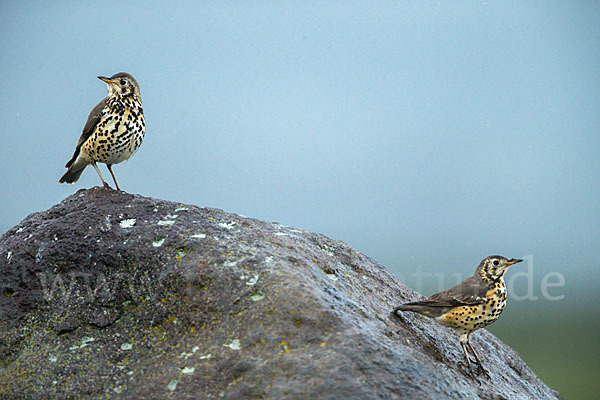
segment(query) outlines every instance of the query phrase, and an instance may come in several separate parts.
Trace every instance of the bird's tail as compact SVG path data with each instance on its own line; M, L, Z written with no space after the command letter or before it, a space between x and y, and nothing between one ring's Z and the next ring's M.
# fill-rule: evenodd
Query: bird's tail
M446 310L442 307L436 307L431 305L426 301L420 301L408 303L401 305L397 307L393 310L394 313L399 315L399 311L408 311L415 312L431 317L437 317Z
M399 311L408 311L419 312L423 309L423 305L418 302L413 302L411 303L406 303L395 308L394 311L396 313Z
M76 163L71 165L64 175L59 179L59 183L73 183L77 182L87 165L87 164L82 165L78 165Z
M76 183L87 166L90 162L88 158L83 155L78 147L75 152L71 160L65 165L68 169L64 175L59 179L59 183Z
M415 303L407 303L399 306L394 309L394 311L414 311L418 310L422 308L422 305L418 304L418 302L413 302Z

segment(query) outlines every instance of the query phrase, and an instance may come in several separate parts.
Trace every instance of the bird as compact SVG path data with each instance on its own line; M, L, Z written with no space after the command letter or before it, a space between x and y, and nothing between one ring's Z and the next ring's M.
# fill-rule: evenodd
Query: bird
M506 306L507 289L504 280L504 276L508 268L512 265L522 262L522 259L510 259L497 255L493 255L483 259L472 276L453 287L432 295L424 300L406 303L395 308L393 312L400 316L403 311L416 312L431 318L443 325L456 329L460 334L459 341L463 350L469 370L471 370L471 361L467 350L467 346L475 358L480 369L487 374L477 353L469 341L472 333L496 321Z
M59 179L59 183L76 183L86 167L91 164L97 172L105 188L111 188L103 177L96 163L105 163L112 176L117 190L121 191L111 166L125 161L132 157L139 148L145 135L145 123L139 85L136 80L130 73L120 72L109 77L97 76L107 84L108 95L93 108L89 115L72 157L65 166L69 170Z

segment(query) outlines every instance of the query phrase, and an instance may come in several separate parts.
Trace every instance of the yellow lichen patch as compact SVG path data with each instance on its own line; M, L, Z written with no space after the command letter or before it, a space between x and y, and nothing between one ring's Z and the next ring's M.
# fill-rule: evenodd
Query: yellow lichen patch
M290 350L288 345L286 341L284 340L277 345L282 348L283 351L280 352L280 354L286 353L290 353Z
M162 332L161 327L157 325L158 326L154 326L150 328L155 335L159 335L163 333Z

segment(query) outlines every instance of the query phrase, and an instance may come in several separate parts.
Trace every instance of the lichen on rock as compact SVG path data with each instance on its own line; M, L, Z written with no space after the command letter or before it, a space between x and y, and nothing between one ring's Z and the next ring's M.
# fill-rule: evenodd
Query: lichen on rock
M345 244L322 235L213 209L181 204L104 189L90 189L77 192L49 210L32 214L0 237L0 398L150 398L301 399L422 399L555 399L558 395L539 380L514 351L485 330L474 335L472 342L485 357L490 379L466 375L457 365L463 356L452 332L416 315L400 319L389 314L393 306L419 296L397 280L381 265Z

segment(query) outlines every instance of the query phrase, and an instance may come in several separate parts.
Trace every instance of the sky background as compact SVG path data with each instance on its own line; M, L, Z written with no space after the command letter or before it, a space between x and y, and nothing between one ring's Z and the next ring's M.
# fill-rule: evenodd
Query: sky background
M528 311L533 325L550 308L569 313L569 304L586 304L599 315L600 249L600 3L545 1L396 1L356 2L348 1L74 2L4 1L0 1L0 42L2 89L0 100L0 178L3 189L0 198L0 233L5 231L33 212L47 209L79 189L101 185L96 172L90 166L75 185L58 184L92 107L106 95L105 84L95 77L123 71L132 73L140 84L146 120L146 137L138 153L128 162L113 167L123 191L228 211L318 232L346 242L384 264L403 281L427 294L457 282L453 272L468 277L483 257L492 254L529 259L531 276L515 278L515 292L522 296L531 288L539 300L510 300L505 324L512 324ZM541 294L542 281L550 272L562 275L565 285L547 289L552 296L566 296L560 301L550 301ZM419 280L416 272L439 274ZM108 171L102 164L103 174L112 185ZM562 384L546 380L553 388ZM533 369L544 378L543 369Z

